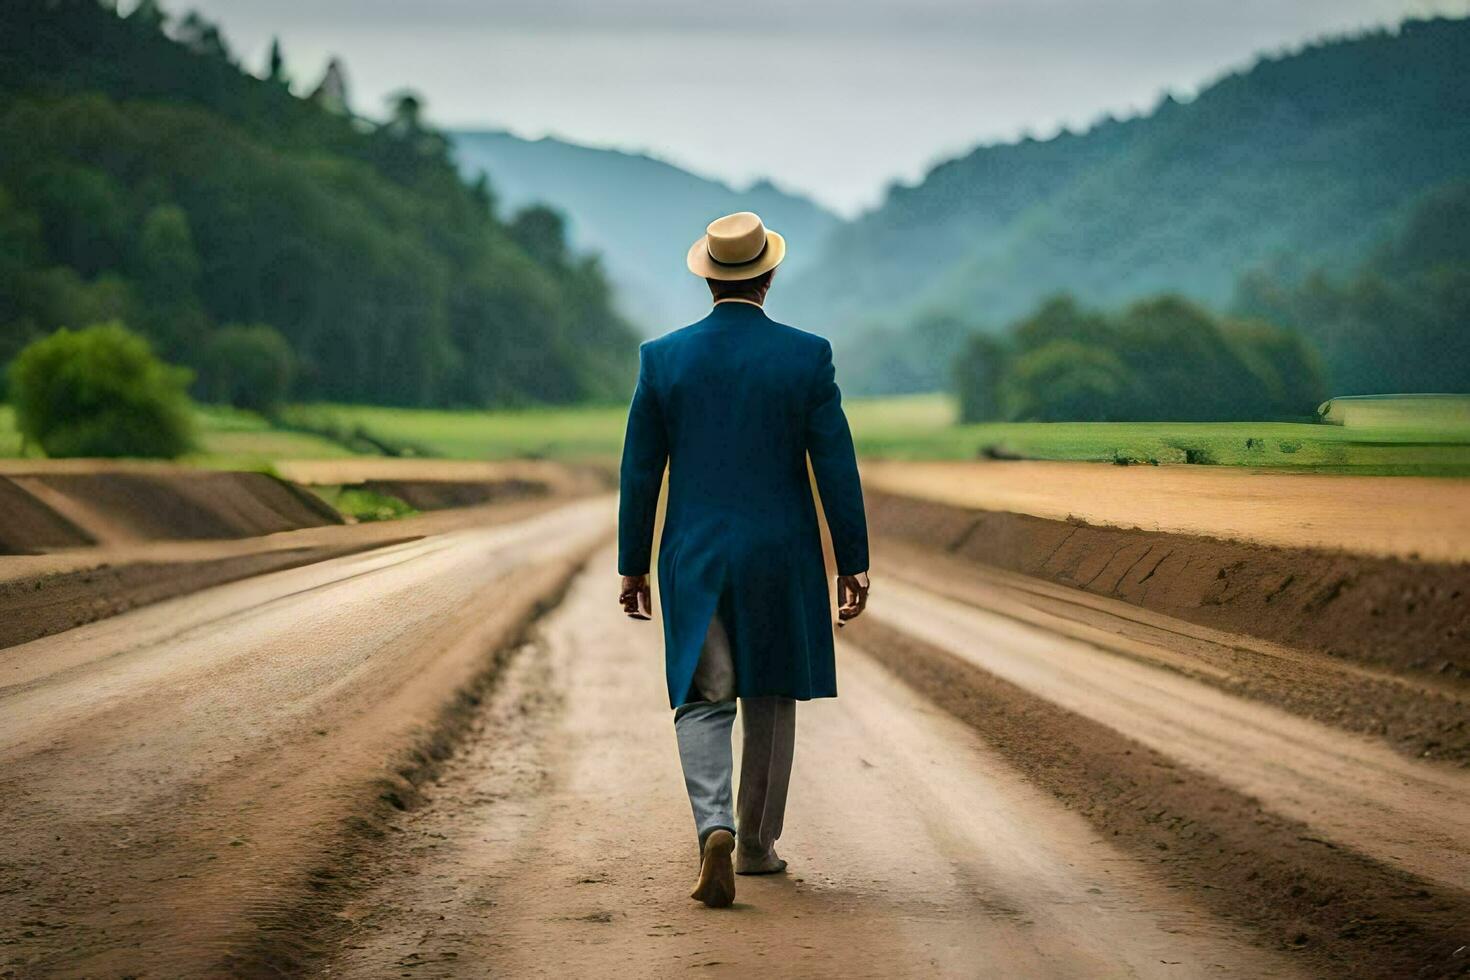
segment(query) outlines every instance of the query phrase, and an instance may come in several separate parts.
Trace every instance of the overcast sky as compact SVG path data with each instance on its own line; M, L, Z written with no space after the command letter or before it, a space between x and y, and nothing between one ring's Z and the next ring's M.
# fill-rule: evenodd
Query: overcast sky
M638 0L164 0L171 12L192 6L221 24L234 49L253 69L262 65L272 35L280 35L289 67L303 88L315 82L330 54L344 58L356 111L378 116L386 94L407 85L426 95L430 118L439 125L499 127L532 137L550 134L585 143L641 150L741 186L762 175L848 214L875 203L892 179L915 180L931 163L980 143L1086 125L1104 113L1127 114L1150 107L1164 90L1183 95L1259 53L1293 47L1312 37L1396 23L1409 14L1470 14L1470 0L748 0L740 4Z

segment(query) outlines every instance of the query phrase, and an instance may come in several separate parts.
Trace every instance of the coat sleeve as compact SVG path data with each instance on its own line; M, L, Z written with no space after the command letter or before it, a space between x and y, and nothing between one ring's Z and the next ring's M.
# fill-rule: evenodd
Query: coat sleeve
M619 574L624 575L643 575L649 572L657 504L668 454L667 434L651 375L650 356L645 347L640 347L639 376L629 410L620 468L619 539Z
M823 341L817 369L808 394L806 441L824 512L832 538L838 575L854 575L868 570L869 564L867 529L862 491L850 428L841 404L841 394L836 383L830 343Z

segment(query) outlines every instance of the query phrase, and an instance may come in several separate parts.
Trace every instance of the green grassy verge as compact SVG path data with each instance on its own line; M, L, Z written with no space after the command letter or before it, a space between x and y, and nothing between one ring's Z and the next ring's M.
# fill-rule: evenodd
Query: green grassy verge
M335 442L313 435L277 429L266 420L255 414L222 407L201 407L197 414L199 452L187 458L186 462L217 469L268 470L274 461L282 459L323 459L350 456L351 452Z
M363 431L391 446L421 447L439 457L466 459L489 459L535 457L555 459L613 457L620 453L626 406L585 406L493 411L452 411L316 404L293 407L284 414L289 422L316 430Z
M1470 437L1434 427L1365 430L1310 423L995 423L955 426L953 400L940 394L876 399L851 399L846 403L857 446L862 455L902 459L975 459L989 446L999 455L1041 459L1147 464L1190 463L1322 472L1470 476ZM422 446L435 454L456 458L497 458L532 455L553 458L616 457L620 449L626 410L622 405L482 413L319 405L295 409L341 426L359 425L388 441Z
M356 487L324 486L314 486L311 490L342 514L359 522L391 520L413 515L420 512L398 497Z
M1356 474L1470 476L1470 434L1441 426L1371 428L1303 423L995 423L955 425L953 402L941 394L877 399L850 399L846 405L860 454L897 459L977 459L988 447L994 455L1039 459L1125 463L1142 465L1184 463ZM621 405L501 411L448 411L336 405L306 405L293 407L286 415L292 427L327 432L363 432L382 445L438 457L472 459L535 457L558 459L615 459L620 451L626 408ZM282 431L253 415L221 409L200 410L201 453L190 461L211 467L266 468L276 459L338 457L352 454L340 442L299 431ZM15 455L20 444L8 409L0 406L0 455Z
M1143 464L1189 463L1318 472L1393 475L1470 476L1470 435L1438 426L1361 429L1313 423L1271 422L1180 423L986 423L955 426L951 401L940 395L853 401L849 413L862 454L897 459L974 459L988 448L996 455L1040 459Z
M21 446L22 440L19 432L15 427L14 410L8 405L0 403L0 458L13 458L21 455Z
M338 444L316 436L279 430L255 414L221 407L202 406L197 410L196 421L199 449L182 461L214 469L268 470L275 460L297 458L337 458L353 454ZM0 458L13 458L21 455L21 437L15 427L13 411L9 405L0 404ZM28 455L39 456L39 452L32 448Z

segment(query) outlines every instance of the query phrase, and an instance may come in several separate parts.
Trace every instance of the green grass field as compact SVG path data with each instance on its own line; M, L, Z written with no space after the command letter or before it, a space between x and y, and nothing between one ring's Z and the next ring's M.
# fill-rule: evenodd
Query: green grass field
M956 426L953 400L940 394L873 399L852 399L845 403L859 452L866 456L906 459L974 459L988 446L999 454L1042 459L1144 464L1189 463L1330 472L1470 476L1470 435L1430 425L1421 429L1359 429L1311 423L996 423ZM320 405L296 409L301 415L344 425L359 425L386 441L412 445L451 458L499 458L530 455L549 458L614 458L620 450L625 414L624 405L479 413Z
M8 405L0 404L0 458L12 458L20 455L22 442L20 434L16 429L13 409Z
M1043 459L1141 464L1187 463L1362 474L1470 476L1470 433L1434 425L1412 428L1362 428L1306 423L995 423L955 426L953 402L941 394L877 399L850 399L846 405L860 454L897 459L975 459L989 446L996 455ZM446 458L489 459L530 456L557 459L615 459L620 450L625 414L624 405L484 412L423 410L362 406L304 405L287 413L294 425L317 429L362 430L381 442ZM212 408L200 410L201 452L189 461L217 468L265 469L275 459L340 457L351 453L336 441L296 431L283 431L248 413ZM16 455L20 446L9 409L0 406L0 455Z
M626 406L604 406L492 411L452 411L316 404L292 407L286 414L291 422L315 429L360 427L386 443L420 448L435 456L464 459L494 459L530 456L555 459L611 457L620 453Z
M216 469L267 470L275 460L294 458L336 458L352 454L338 444L319 437L276 429L263 419L251 413L206 406L198 409L196 419L199 451L186 458L184 462ZM0 458L20 456L21 438L15 427L13 409L0 403ZM41 455L33 449L28 455Z

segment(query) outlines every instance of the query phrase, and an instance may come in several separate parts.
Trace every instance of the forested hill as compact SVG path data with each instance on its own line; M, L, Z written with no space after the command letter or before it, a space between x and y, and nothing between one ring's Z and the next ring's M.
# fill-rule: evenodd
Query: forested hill
M419 101L404 95L383 126L351 116L340 84L302 98L285 83L289 57L262 80L242 71L215 28L194 15L170 21L148 0L124 17L95 0L8 0L0 6L0 365L31 338L57 328L118 319L147 335L166 358L198 367L211 336L228 324L267 325L282 334L300 362L297 397L407 404L494 404L625 396L635 343L627 324L614 312L597 263L568 252L557 217L541 208L498 219L491 187L461 180L444 138L421 122Z
M709 300L705 286L685 271L684 257L688 247L712 218L739 210L755 210L769 226L786 236L792 247L782 273L783 281L800 274L813 260L827 234L838 224L838 218L812 201L761 181L742 191L644 155L583 146L551 138L528 140L500 131L465 131L450 133L461 167L469 177L488 171L508 207L549 200L566 215L574 244L602 253L620 305L646 333L659 333L695 318Z
M992 331L1033 309L1042 297L1062 291L1104 308L1161 291L1177 292L1217 307L1227 304L1242 272L1268 263L1285 276L1355 265L1401 218L1415 198L1449 179L1470 174L1470 20L1407 21L1400 30L1318 44L1223 78L1185 104L1166 97L1147 117L1101 123L1084 133L984 147L934 168L916 187L895 187L880 207L834 233L818 267L785 283L792 320L841 340L868 326L905 327L920 312L951 314Z

